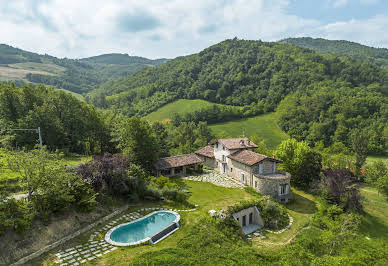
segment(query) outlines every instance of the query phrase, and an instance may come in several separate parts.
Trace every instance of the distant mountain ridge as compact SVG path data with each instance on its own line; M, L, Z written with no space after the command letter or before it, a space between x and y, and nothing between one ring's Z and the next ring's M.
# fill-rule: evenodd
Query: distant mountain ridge
M298 38L289 38L278 41L281 43L286 43L313 50L324 53L329 53L341 56L348 56L360 60L362 60L382 66L388 67L388 48L377 48L371 47L357 43L344 40L330 40L319 38L303 37Z
M120 65L137 64L141 64L158 65L167 61L169 60L165 58L163 58L154 60L142 57L136 56L130 56L127 54L113 53L109 53L111 54L104 54L80 59L81 62L97 63L102 64L115 64Z
M106 81L117 78L130 75L144 68L160 65L169 60L167 59L153 59L116 53L100 55L86 58L78 59L57 58L46 54L44 55L30 52L4 44L0 44L0 81L13 82L18 85L29 82L37 83L41 83L63 89L78 93L83 94L99 86Z

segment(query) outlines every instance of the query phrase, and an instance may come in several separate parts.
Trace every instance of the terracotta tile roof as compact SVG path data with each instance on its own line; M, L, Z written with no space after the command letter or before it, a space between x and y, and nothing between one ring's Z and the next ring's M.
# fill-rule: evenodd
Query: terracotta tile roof
M203 160L195 154L184 154L186 155L181 155L169 157L162 158L157 161L154 166L158 170L167 169L175 167L187 166L190 165L203 162Z
M223 139L219 139L216 141L222 144L228 149L232 150L233 149L239 149L252 148L256 148L258 147L255 143L251 142L248 138L244 137L246 138L233 138Z
M267 160L278 162L282 162L278 160L277 159L260 154L250 151L246 150L242 150L233 154L226 156L231 159L239 162L249 166L252 166L262 161Z
M195 154L204 156L210 158L214 158L214 149L211 145L207 145L209 146L204 147L199 150L195 151Z

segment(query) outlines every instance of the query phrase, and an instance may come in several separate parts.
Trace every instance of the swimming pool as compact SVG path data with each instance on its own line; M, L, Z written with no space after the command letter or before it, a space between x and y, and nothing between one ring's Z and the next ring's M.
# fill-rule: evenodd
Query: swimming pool
M109 230L105 236L105 240L112 245L123 246L135 245L146 242L156 243L171 234L179 228L179 224L180 216L178 213L171 211L156 211L141 218L131 222L119 225Z

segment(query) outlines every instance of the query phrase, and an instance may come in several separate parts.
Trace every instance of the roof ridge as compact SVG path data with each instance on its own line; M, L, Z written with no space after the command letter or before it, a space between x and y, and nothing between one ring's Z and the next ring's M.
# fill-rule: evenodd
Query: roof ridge
M160 158L159 160L168 158L172 158L185 156L192 155L197 155L194 153L190 153L188 154L182 154L170 156Z

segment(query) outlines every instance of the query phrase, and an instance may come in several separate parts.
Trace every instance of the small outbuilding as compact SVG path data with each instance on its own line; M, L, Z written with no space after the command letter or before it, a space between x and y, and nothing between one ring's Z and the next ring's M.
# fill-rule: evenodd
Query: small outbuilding
M249 234L263 227L264 223L260 214L256 206L252 206L252 207L247 208L240 211L236 213L232 214L233 217L240 225L244 234Z
M204 162L200 157L195 154L183 154L185 155L180 155L162 158L157 161L154 166L155 168L155 173L156 177L163 176L169 177L176 176L185 176L186 174L187 168L193 168L193 170L198 170L198 165Z

